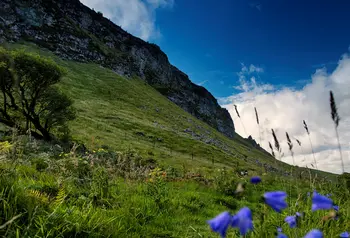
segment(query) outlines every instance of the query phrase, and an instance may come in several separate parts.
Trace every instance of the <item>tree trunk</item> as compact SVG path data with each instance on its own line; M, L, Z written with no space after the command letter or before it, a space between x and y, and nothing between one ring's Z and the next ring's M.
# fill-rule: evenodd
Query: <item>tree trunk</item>
M39 120L38 119L30 118L29 119L33 124L36 129L42 134L43 138L44 139L48 141L50 141L52 138L49 132L41 125Z

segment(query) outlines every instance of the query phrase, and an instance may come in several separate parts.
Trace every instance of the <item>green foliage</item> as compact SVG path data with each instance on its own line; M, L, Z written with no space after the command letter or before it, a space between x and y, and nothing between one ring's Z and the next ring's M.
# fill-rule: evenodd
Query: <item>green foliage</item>
M100 199L103 198L107 198L110 196L109 189L109 177L107 172L105 168L101 167L98 167L93 173L92 180L91 195L92 193L94 197L95 196Z
M339 181L340 179L341 183L343 183L346 189L350 191L350 173L345 173L339 176Z
M31 161L32 163L33 164L34 164L37 171L43 171L49 167L48 161L47 161L43 158L36 158Z
M219 192L223 193L227 195L234 195L236 190L237 184L235 181L236 177L235 178L233 172L230 172L225 169L219 169L214 178L214 186L218 192Z
M206 221L224 210L234 213L243 206L248 206L253 210L254 231L246 237L273 237L277 226L282 226L284 233L291 237L303 237L311 228L320 228L327 237L336 237L342 232L349 229L348 222L350 211L349 195L341 187L329 186L327 181L315 184L318 191L323 194L332 193L332 200L340 206L339 220L321 221L328 213L320 211L311 214L311 201L307 194L310 190L308 181L264 175L261 184L253 185L248 183L241 197L230 195L238 182L247 182L245 178L238 178L233 171L212 169L206 172L192 170L182 173L171 167L165 170L158 167L149 171L146 176L142 173L137 173L138 178L134 178L135 171L139 171L141 165L147 171L147 165L131 162L126 167L122 174L119 169L121 164L126 165L126 160L138 158L134 151L114 152L103 149L81 154L73 148L57 157L57 150L47 150L46 158L32 153L46 147L42 142L33 142L28 144L21 157L17 157L16 163L11 159L3 158L0 163L0 226L5 225L0 231L0 236L15 237L18 233L20 237L153 237L218 237L209 228ZM288 192L289 207L281 214L274 213L262 203L260 198L264 191L283 190ZM283 221L284 217L298 212L306 212L296 229L290 229ZM27 144L26 140L22 140L7 142L16 153L23 143ZM43 158L49 163L49 167L42 166L38 172L38 160L30 157ZM197 180L199 173L210 182L205 184ZM228 237L237 237L237 230L230 229ZM225 184L225 180L233 182ZM8 152L2 155L8 156Z
M166 204L167 204L169 200L167 197L168 189L166 185L165 178L166 180L166 172L161 170L160 168L156 168L150 172L149 175L149 179L147 179L147 185L145 190L145 194L151 197L155 202L157 206L161 209L163 209Z
M66 122L75 118L74 112L72 109L72 101L57 89L54 85L59 82L65 71L51 60L44 58L40 56L22 51L10 51L0 48L0 86L1 92L0 100L2 103L0 110L0 121L6 125L12 127L17 127L23 133L32 128L38 130L41 136L46 139L51 139L50 131L54 128L62 131L62 127L65 128ZM38 135L34 130L33 134Z
M262 175L262 184L250 185L247 177L239 177L235 171L241 168L247 169L250 175L260 172L262 168L254 163L255 159L286 171L290 170L289 166L279 162L274 163L270 156L251 148L238 135L232 141L183 111L141 80L137 79L126 79L118 76L113 72L92 64L83 64L60 60L44 50L40 54L51 57L62 67L66 68L66 75L52 88L74 99L77 119L68 123L73 139L84 143L87 148L80 148L69 143L59 145L26 137L7 134L7 141L0 143L0 227L6 224L0 231L0 236L9 237L217 237L216 233L211 232L206 221L224 210L234 213L244 205L252 208L255 230L246 237L275 237L276 226L282 226L288 237L302 237L312 228L321 228L326 237L337 237L342 231L349 230L350 208L349 196L341 183L331 182L324 175L335 178L332 174L318 172L318 180L311 172L311 178L283 177L268 172ZM311 199L305 195L315 187L321 194L332 193L333 201L340 206L339 220L330 219L324 223L321 218L329 214L322 211L311 213ZM260 198L265 191L287 190L289 207L281 214L277 214L263 204ZM297 229L290 229L283 221L285 216L292 215L297 211L306 213ZM219 146L209 145L203 140L197 140L183 130L188 128L195 134L204 135L206 130ZM245 183L246 187L238 196L234 195L239 183ZM11 73L3 64L0 68L2 76ZM231 229L227 237L238 237L236 230ZM23 118L23 115L14 113L10 116ZM59 114L55 114L55 120L61 120ZM295 168L295 172L301 172L302 168ZM33 51L33 46L26 51ZM56 104L49 104L54 108Z

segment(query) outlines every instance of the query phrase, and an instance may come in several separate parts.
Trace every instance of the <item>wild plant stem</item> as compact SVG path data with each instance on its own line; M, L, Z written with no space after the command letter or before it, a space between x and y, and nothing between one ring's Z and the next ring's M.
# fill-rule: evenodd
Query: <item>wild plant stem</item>
M293 153L291 153L293 162L293 166L295 166L295 161Z
M312 177L311 170L309 167L308 169L310 180L310 187L312 190ZM304 156L304 160L306 161L306 157L303 151L302 146L300 146L301 151Z
M240 117L240 121L244 130L246 136L248 136L248 133L247 135L245 127L241 118Z
M318 170L317 164L315 156L313 147L312 142L309 134L308 136L310 143L312 151L313 156L316 169Z
M340 155L342 167L342 173L344 174L345 171L344 164L342 156L341 147L340 143L339 136L338 132L337 127L335 127L336 135L338 143L338 147Z

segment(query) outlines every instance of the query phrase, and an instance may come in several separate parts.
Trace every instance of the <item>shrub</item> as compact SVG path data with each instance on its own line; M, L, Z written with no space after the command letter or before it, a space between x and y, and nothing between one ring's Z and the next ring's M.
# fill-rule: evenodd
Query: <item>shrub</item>
M0 112L0 122L8 126L17 128L19 132L24 133L31 129L36 129L32 133L32 135L48 140L52 139L51 130L57 130L61 131L66 128L66 122L75 118L75 114L72 105L72 101L65 95L60 92L54 85L59 82L65 71L51 60L32 54L21 51L16 51L10 52L0 47L0 86L1 94L0 99L1 103Z
M235 193L236 188L236 184L234 180L233 174L230 175L226 169L220 169L219 172L219 174L215 176L214 181L214 186L217 191L222 193L226 195L234 195Z

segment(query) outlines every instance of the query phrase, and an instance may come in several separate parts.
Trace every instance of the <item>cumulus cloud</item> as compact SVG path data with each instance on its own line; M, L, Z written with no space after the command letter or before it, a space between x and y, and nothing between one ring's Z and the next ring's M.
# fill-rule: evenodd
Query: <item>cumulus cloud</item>
M236 118L234 107L236 103L248 135L245 135L243 126L236 120L235 126L238 133L245 137L252 135L259 144L259 128L256 123L254 107L258 110L260 122L261 144L269 152L268 141L273 142L271 128L274 129L279 140L285 155L281 160L287 163L293 164L292 158L289 154L287 142L285 133L288 132L293 140L296 165L312 167L313 158L309 140L302 123L304 119L308 125L317 163L318 169L335 173L341 173L342 171L340 158L337 146L337 141L333 123L330 113L331 111L329 103L329 91L332 90L334 94L341 120L338 130L342 149L342 153L345 166L345 171L350 172L350 112L349 108L350 102L350 57L347 53L341 57L334 72L327 72L326 68L317 69L312 76L310 81L300 90L296 90L292 88L277 88L268 84L258 84L254 75L248 77L250 71L259 72L253 67L247 67L242 64L242 70L238 75L241 85L234 87L242 92L229 97L219 99L220 103L229 110L232 118ZM301 141L301 147L297 144L295 139Z
M148 40L155 39L161 36L160 30L156 27L155 14L156 10L160 8L168 8L173 6L175 0L149 0L145 1L139 0L103 0L105 1L97 0L81 0L81 2L89 7L101 12L109 19L129 32L147 41Z

